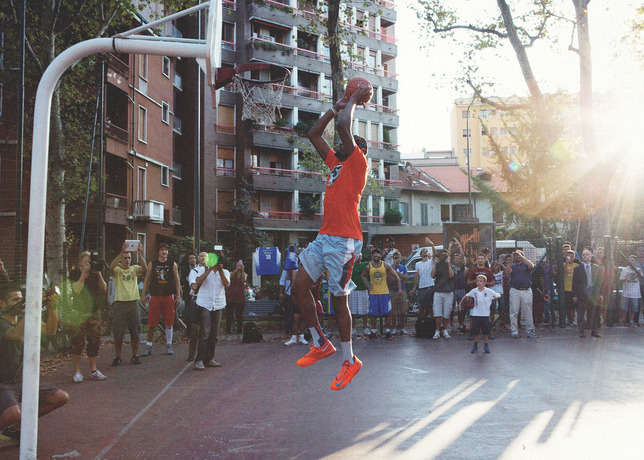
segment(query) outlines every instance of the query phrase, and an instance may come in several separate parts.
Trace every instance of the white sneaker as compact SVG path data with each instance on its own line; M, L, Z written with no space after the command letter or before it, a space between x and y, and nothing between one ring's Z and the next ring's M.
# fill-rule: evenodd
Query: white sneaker
M89 377L90 380L95 380L99 381L106 380L107 378L105 375L100 372L101 371L97 369L96 371L92 372L90 372Z
M297 344L298 343L297 336L293 335L291 338L291 339L284 343L284 345L288 346Z
M204 370L205 368L203 361L196 361L195 364L195 368L198 370Z
M447 330L443 330L443 336L445 339L449 339L452 337L448 334Z
M401 331L401 335L407 335L408 333L409 332L405 330L407 329L402 329Z
M308 342L305 340L303 335L299 335L298 338L297 342L300 344L304 345L308 345Z
M436 330L434 335L433 338L434 340L435 338L435 340L440 338L440 331L438 330Z
M73 377L73 382L76 383L82 383L84 379L83 378L82 374L80 372L76 372Z

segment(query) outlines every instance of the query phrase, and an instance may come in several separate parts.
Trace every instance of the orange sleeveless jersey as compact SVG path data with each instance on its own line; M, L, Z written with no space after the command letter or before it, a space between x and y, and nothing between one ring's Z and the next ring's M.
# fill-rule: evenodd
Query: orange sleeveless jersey
M367 181L368 169L368 161L360 148L356 146L353 152L347 160L341 163L335 155L335 151L331 149L327 154L325 163L331 171L326 185L324 201L324 210L322 226L319 233L356 239L362 241L362 232L358 210L362 193Z

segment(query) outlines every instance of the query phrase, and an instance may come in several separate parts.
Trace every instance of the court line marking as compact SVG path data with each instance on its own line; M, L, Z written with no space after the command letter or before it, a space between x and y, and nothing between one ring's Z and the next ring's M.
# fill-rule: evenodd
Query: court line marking
M187 369L192 366L192 363L188 363L145 407L135 416L133 418L118 434L95 458L95 460L101 460L113 447L129 430L170 388Z

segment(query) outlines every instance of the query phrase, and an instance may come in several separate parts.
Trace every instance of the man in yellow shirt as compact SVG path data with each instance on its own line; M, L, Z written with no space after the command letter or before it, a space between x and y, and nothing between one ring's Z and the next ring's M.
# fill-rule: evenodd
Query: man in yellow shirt
M125 251L128 244L124 242L120 253L112 262L110 266L115 284L115 300L113 306L113 325L115 349L115 357L112 363L113 368L122 363L121 354L124 334L127 326L130 333L132 352L131 363L140 364L138 349L139 340L138 329L137 303L140 298L137 278L146 274L147 270L147 265L142 253L142 246L140 242L137 251L141 265L131 265L132 254Z
M398 291L402 290L400 278L395 270L388 263L381 261L382 253L379 248L372 249L372 260L362 273L362 279L369 292L369 313L371 325L371 330L366 336L367 341L376 339L377 317L386 316L386 324L385 339L393 339L390 329L390 323L391 303L387 279L388 275L397 281L398 287ZM369 281L366 280L368 275Z

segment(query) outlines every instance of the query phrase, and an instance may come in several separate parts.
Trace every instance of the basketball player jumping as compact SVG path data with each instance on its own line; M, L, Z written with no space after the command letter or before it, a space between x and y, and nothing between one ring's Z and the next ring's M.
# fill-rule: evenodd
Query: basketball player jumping
M345 387L361 369L363 363L353 354L351 338L351 317L347 299L352 287L350 283L353 266L362 250L362 232L358 209L368 173L367 144L365 139L352 135L352 123L356 105L366 103L372 96L372 87L361 87L348 98L345 96L320 118L307 135L318 153L330 170L325 192L323 221L318 236L300 255L301 266L293 286L294 301L299 307L304 321L313 336L309 352L297 362L297 366L306 367L335 353L336 349L323 335L316 315L314 299L309 289L327 268L330 274L328 283L339 331L343 356L342 368L331 385L331 390L339 390ZM340 110L336 128L342 144L336 153L322 137L324 130Z

